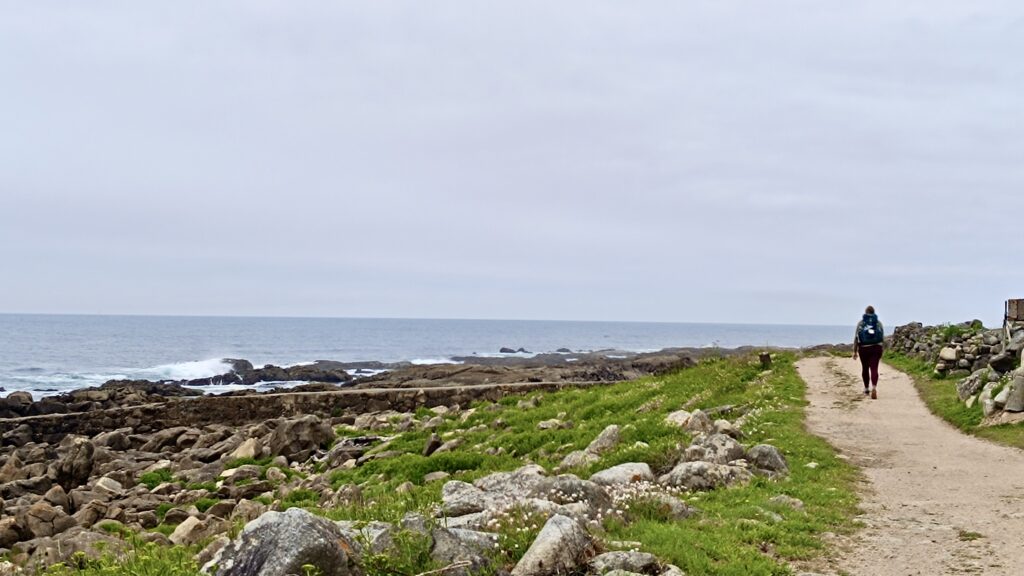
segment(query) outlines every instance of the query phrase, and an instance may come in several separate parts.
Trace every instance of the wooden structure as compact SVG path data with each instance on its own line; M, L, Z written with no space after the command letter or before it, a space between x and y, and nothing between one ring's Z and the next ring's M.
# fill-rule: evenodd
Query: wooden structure
M1024 299L1009 299L1005 304L1003 328L1007 342L1011 339L1015 326L1019 326L1024 323Z
M1005 310L1005 320L1010 321L1024 321L1024 299L1012 299L1006 301Z

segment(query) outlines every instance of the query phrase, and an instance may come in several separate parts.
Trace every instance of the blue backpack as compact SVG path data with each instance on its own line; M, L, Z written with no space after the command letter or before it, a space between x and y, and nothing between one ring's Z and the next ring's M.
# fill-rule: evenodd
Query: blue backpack
M884 335L882 326L878 324L877 315L864 314L863 321L858 336L858 340L861 345L881 344L884 340Z

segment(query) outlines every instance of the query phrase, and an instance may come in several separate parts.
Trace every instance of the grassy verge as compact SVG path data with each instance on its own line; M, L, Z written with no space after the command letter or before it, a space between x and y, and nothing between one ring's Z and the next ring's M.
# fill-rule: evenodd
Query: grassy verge
M963 432L1000 443L1024 449L1024 423L992 426L982 426L983 416L981 409L977 404L969 408L959 399L956 388L957 379L935 376L933 363L887 351L884 359L890 365L910 375L919 394L926 404L929 410Z
M681 496L700 512L681 521L670 518L661 508L634 501L625 520L606 520L602 536L612 549L615 542L653 554L691 574L754 575L791 574L789 563L813 558L823 553L822 534L852 531L857 502L854 490L856 470L837 457L829 445L804 429L804 384L796 373L793 354L779 354L772 372L762 372L755 357L708 359L697 366L673 374L614 385L531 395L523 405L524 397L507 397L498 403L474 406L472 411L445 415L443 424L433 430L383 431L393 439L375 449L399 455L369 461L355 469L338 469L327 473L332 486L359 485L361 497L341 508L319 509L311 494L293 493L280 506L300 506L333 519L396 521L409 511L433 515L443 481L425 482L428 473L444 471L453 479L470 481L496 471L511 470L532 462L552 471L570 451L583 449L609 424L621 426L621 443L596 463L567 471L585 478L596 471L624 462L647 462L658 473L668 472L691 439L688 434L665 423L665 415L676 410L719 410L717 417L732 421L746 413L741 429L744 445L775 444L787 458L791 473L780 480L757 479L745 486ZM499 530L506 550L498 560L510 569L525 550L543 521L513 514ZM368 576L425 572L432 567L413 543L402 561L374 558L366 568ZM457 444L448 451L421 456L432 431ZM771 502L779 494L799 499L805 504L799 509ZM159 563L171 556L147 549L147 556ZM541 431L540 423L555 419L564 425ZM88 574L114 574L95 565L83 570Z

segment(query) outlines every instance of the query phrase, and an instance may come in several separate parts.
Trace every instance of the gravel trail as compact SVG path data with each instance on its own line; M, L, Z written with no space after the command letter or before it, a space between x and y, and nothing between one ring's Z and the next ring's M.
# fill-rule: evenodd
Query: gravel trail
M806 568L821 573L873 576L904 575L934 576L951 574L1024 575L1024 452L965 435L930 413L916 392L909 376L883 364L877 400L867 399L862 392L859 361L848 358L815 357L801 360L796 367L808 386L808 428L828 441L863 472L861 521L865 527L851 537L835 537L835 557Z

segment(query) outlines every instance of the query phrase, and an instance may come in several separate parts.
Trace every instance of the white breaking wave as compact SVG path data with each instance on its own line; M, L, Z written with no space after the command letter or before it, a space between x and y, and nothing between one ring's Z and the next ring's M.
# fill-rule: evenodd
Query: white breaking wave
M463 364L463 362L457 362L452 360L448 358L420 358L411 360L411 364L418 365L450 364Z
M152 380L188 380L212 377L232 371L232 366L222 359L221 358L159 365L154 367L138 370L136 376Z

